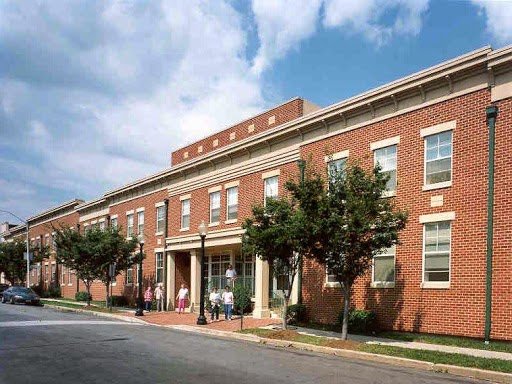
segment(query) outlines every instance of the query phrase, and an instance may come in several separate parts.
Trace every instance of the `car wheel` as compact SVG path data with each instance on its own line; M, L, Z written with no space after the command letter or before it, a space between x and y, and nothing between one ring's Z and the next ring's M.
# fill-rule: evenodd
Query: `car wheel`
M2 296L2 303L6 303L5 297Z
M14 297L11 297L10 304L15 304L15 300Z

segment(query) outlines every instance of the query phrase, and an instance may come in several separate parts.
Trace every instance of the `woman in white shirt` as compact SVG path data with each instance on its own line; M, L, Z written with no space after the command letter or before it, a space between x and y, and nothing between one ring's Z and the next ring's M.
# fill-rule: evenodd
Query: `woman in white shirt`
M228 320L232 320L232 313L234 301L234 297L232 292L230 291L230 287L226 286L224 291L222 295L222 299L224 303L224 309L225 319Z
M187 300L189 294L189 290L187 289L185 284L181 284L181 287L176 298L178 301L178 306L179 314L184 313L186 298Z

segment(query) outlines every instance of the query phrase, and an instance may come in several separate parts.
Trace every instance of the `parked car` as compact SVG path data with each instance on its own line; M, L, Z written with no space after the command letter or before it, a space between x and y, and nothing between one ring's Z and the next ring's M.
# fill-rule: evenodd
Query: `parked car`
M41 305L40 298L31 288L29 288L18 286L10 287L3 292L2 299L2 303L6 303L8 302L12 304L21 303L29 304L34 305Z
M0 298L2 297L3 291L5 291L8 287L9 289L9 284L0 284Z

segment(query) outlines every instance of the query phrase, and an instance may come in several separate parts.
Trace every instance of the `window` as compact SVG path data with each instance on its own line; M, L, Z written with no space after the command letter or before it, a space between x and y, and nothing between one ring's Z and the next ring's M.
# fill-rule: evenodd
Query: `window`
M231 256L228 254L220 254L207 257L205 264L205 280L206 286L209 290L214 287L216 287L222 291L227 284L227 278L225 277L225 273L231 263Z
M443 221L445 222L424 223L424 271L423 282L450 282L450 259L451 237L451 221Z
M54 282L55 282L56 276L56 264L51 264L51 281Z
M156 208L156 218L157 216L156 231L158 233L163 233L165 229L165 206L160 206Z
M61 266L61 276L60 274L61 285L64 285L65 283L65 267L63 266Z
M347 159L348 158L345 157L329 161L328 164L328 174L329 182L331 182L335 181L336 177L343 176L344 171L346 166Z
M381 167L381 172L384 174L389 176L389 179L387 183L386 188L388 192L392 192L396 191L397 181L397 146L395 145L394 145L374 150L374 159L375 165L379 164Z
M102 231L106 230L105 229L105 222L103 221L99 223L99 229Z
M50 245L50 239L49 235L46 235L45 238L45 246L49 247Z
M163 283L164 277L164 260L163 253L158 251L155 255L156 259L156 283Z
M275 176L267 178L264 181L264 204L266 204L267 199L270 198L276 198L278 195L278 176Z
M182 201L181 214L181 228L184 229L188 229L190 225L190 199L186 199Z
M210 223L218 223L220 220L220 205L221 193L219 192L212 192L214 193L210 193Z
M144 211L141 211L137 213L137 215L138 233L139 235L144 233Z
M395 261L396 247L394 246L389 248L388 248L378 255L374 256L373 262L372 277L373 286L384 286L395 283Z
M251 255L245 255L245 257L241 257L236 259L235 265L235 269L237 273L238 277L237 282L241 282L247 288L251 289L252 295L256 294L255 293L254 277L255 267L255 258Z
M127 217L127 236L129 237L133 236L134 224L134 219L133 214L128 214Z
M226 192L227 196L227 220L237 220L238 216L238 187L230 187L232 188L228 188Z
M72 285L72 272L70 268L67 269L68 277L68 285Z
M57 250L56 239L56 233L52 233L52 248L53 250Z
M132 285L134 280L133 279L133 268L128 268L126 274L126 284L128 285Z
M330 268L326 267L326 283L331 285L335 284L339 284L337 277Z
M113 217L112 219L111 217L110 223L111 227L115 229L117 229L118 225L118 221L117 217Z
M452 131L448 131L425 137L425 185L431 185L441 183L450 183L452 176Z

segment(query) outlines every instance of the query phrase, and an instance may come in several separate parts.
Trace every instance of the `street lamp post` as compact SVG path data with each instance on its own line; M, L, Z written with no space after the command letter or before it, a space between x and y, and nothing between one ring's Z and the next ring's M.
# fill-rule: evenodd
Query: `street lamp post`
M144 316L143 311L143 291L142 282L143 278L142 275L143 275L142 271L143 253L144 239L142 235L139 235L138 239L140 248L140 252L138 262L138 267L139 265L138 272L138 292L137 305L137 309L135 313L135 316Z
M201 270L200 277L201 275L200 286L200 313L197 320L197 325L206 325L207 321L204 312L205 308L204 295L204 289L205 291L204 282L205 278L204 274L205 258L205 240L207 233L207 228L203 220L198 228L201 241Z
M29 249L30 251L29 236L29 223L11 212L4 210L0 210L0 212L9 214L11 215L26 225L26 287L29 288L30 286L30 254Z

